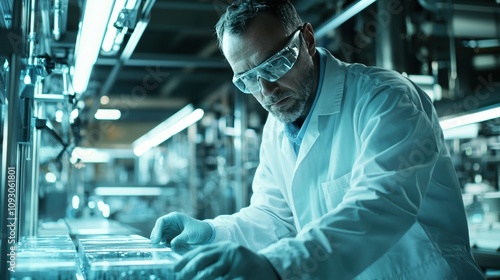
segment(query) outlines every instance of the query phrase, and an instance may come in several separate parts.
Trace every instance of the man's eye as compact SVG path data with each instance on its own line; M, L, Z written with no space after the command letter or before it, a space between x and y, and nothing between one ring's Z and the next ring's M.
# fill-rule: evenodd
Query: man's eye
M280 58L269 62L268 63L265 68L264 71L265 72L272 75L275 73L272 73L278 70L282 67L284 62L282 58Z
M256 75L252 73L253 74L244 75L246 76L241 77L241 80L245 82L250 81L251 81L255 80L256 76Z
M266 67L269 68L274 68L278 67L281 63L280 64L281 60L280 59L276 59L274 60L269 62L268 66Z

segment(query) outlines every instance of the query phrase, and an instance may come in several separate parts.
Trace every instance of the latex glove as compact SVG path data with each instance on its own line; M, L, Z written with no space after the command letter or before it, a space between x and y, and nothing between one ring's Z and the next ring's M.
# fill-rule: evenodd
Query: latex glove
M255 253L244 247L235 243L229 242L220 242L212 244L201 246L183 255L182 259L174 266L174 270L178 279L245 279L276 280L280 278L268 260L262 255Z
M206 222L195 219L185 214L176 212L172 212L157 219L154 227L151 233L150 238L153 243L165 242L170 244L172 248L188 248L192 245L200 244L209 240L212 234L212 227Z

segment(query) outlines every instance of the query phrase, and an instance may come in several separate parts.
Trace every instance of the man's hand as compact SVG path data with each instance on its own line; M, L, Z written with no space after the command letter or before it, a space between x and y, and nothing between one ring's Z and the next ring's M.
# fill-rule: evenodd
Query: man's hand
M177 273L177 279L245 279L276 280L280 278L268 260L263 256L253 252L246 248L235 243L229 242L221 242L213 244L201 246L183 255L183 258L175 265L174 269Z
M170 244L173 248L189 248L190 245L196 245L207 241L211 238L212 232L212 227L206 222L200 221L181 213L173 212L161 217L157 219L155 226L152 231L150 238L153 243L158 243L163 241Z

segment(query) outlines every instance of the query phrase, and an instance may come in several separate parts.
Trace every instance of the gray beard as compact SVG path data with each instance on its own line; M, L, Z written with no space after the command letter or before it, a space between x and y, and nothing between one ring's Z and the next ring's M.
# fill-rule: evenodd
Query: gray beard
M304 114L304 111L309 101L309 99L312 94L312 90L313 76L312 71L308 71L309 75L303 79L301 83L297 92L300 94L299 99L295 96L294 103L289 107L287 107L285 111L272 111L273 116L281 122L286 123L290 123L295 121ZM310 102L312 103L312 99Z

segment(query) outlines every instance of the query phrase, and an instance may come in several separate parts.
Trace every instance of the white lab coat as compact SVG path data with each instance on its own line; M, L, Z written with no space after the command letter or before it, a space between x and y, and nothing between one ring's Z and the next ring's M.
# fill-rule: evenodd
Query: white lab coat
M233 240L265 255L284 279L484 279L471 254L465 214L459 186L451 159L445 145L436 114L431 101L422 90L416 89L412 83L397 73L377 68L369 68L359 64L346 64L336 59L326 50L318 48L320 55L326 59L323 82L318 89L319 96L297 156L284 132L284 125L270 115L264 127L259 166L254 177L251 204L235 214L221 216L209 221L214 228L215 240Z

